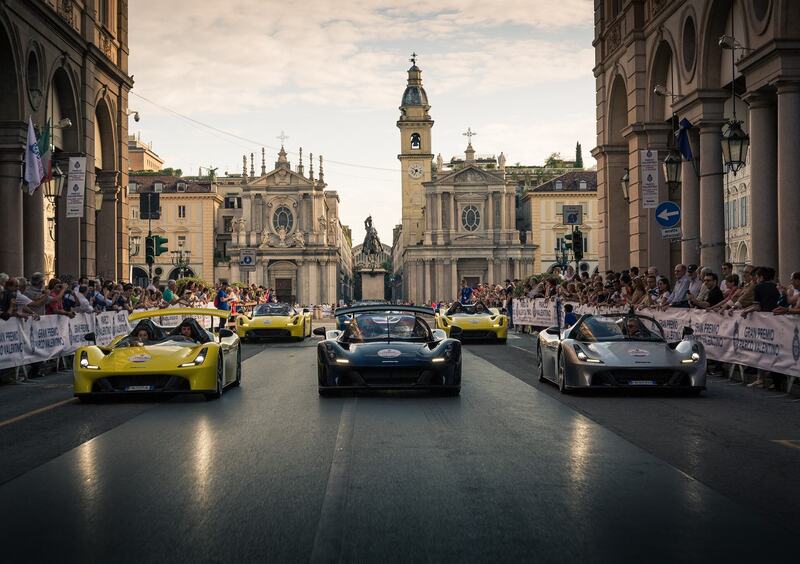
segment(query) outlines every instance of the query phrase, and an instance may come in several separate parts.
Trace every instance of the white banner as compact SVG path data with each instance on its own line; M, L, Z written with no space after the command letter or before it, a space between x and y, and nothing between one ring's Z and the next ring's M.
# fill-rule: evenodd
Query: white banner
M14 318L4 321L0 320L0 369L4 369L33 363L71 354L80 346L89 344L84 338L87 333L95 332L98 346L108 344L115 336L130 332L127 312L105 312L100 314L77 314L74 318L58 315L45 315L36 320L31 319L25 320Z
M86 163L86 157L70 157L68 166L66 204L66 218L82 218L84 214Z
M667 342L679 341L682 337L684 327L692 327L696 339L704 344L708 358L722 362L741 364L788 375L800 377L800 316L792 315L776 316L770 313L755 312L744 318L738 312L730 316L702 310L683 308L670 308L663 311L647 309L639 311L643 315L653 317L662 326ZM556 304L554 300L534 299L514 299L513 304L513 321L515 325L530 325L541 327L556 325ZM625 313L630 310L623 306L609 307L572 304L576 314L608 315Z

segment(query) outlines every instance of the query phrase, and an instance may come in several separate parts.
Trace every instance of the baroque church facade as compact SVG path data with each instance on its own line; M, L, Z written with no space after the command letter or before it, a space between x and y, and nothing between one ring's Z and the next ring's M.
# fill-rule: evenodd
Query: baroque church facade
M319 175L315 178L312 154L309 160L309 170L306 176L300 148L300 162L293 170L282 145L273 169L268 172L266 168L266 156L263 148L260 176L255 173L252 152L249 175L247 169L247 157L243 158L242 175L229 175L217 180L218 189L223 198L217 217L217 241L218 257L230 257L229 268L217 268L217 276L248 284L254 283L274 289L280 301L289 301L302 304L334 304L351 298L352 282L352 253L349 228L341 224L339 216L339 197L336 191L328 190L324 179L323 158L319 156Z
M464 161L446 170L441 155L434 160L431 139L433 121L429 113L430 107L421 79L421 71L412 58L412 66L408 71L408 80L400 108L401 115L397 123L401 140L400 159L402 180L402 223L395 229L393 252L393 279L396 290L394 298L419 303L456 299L462 278L473 286L480 282L499 283L506 279L521 278L533 274L535 244L522 243L516 226L515 183L506 177L505 158L501 152L494 170L476 163L470 132Z

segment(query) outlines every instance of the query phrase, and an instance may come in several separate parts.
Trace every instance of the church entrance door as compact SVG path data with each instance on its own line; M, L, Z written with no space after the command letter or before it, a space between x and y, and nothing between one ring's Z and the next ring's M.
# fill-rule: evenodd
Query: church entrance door
M278 302L292 302L292 278L275 278L275 290Z
M480 278L478 277L472 277L466 276L464 279L466 280L467 286L474 288L477 287L480 282Z

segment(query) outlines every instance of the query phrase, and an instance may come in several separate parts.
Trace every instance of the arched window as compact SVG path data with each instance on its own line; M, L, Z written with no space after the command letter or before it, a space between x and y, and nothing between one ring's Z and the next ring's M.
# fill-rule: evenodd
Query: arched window
M293 226L293 214L287 207L281 206L276 209L273 216L273 226L276 232L283 228L287 233L291 231Z
M420 149L421 147L421 136L417 133L412 133L411 138L411 149Z
M480 211L473 205L466 205L462 211L462 226L468 231L475 231L480 224Z

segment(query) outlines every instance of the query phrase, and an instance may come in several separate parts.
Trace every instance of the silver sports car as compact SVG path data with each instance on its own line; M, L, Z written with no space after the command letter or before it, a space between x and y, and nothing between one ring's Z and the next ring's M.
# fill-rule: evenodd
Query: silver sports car
M667 344L662 327L654 318L627 313L627 315L583 315L574 325L565 328L551 327L538 333L538 376L540 381L549 380L557 384L562 394L577 388L651 388L684 390L692 394L699 394L706 386L706 357L703 345L693 337L692 328L686 327L681 341Z

